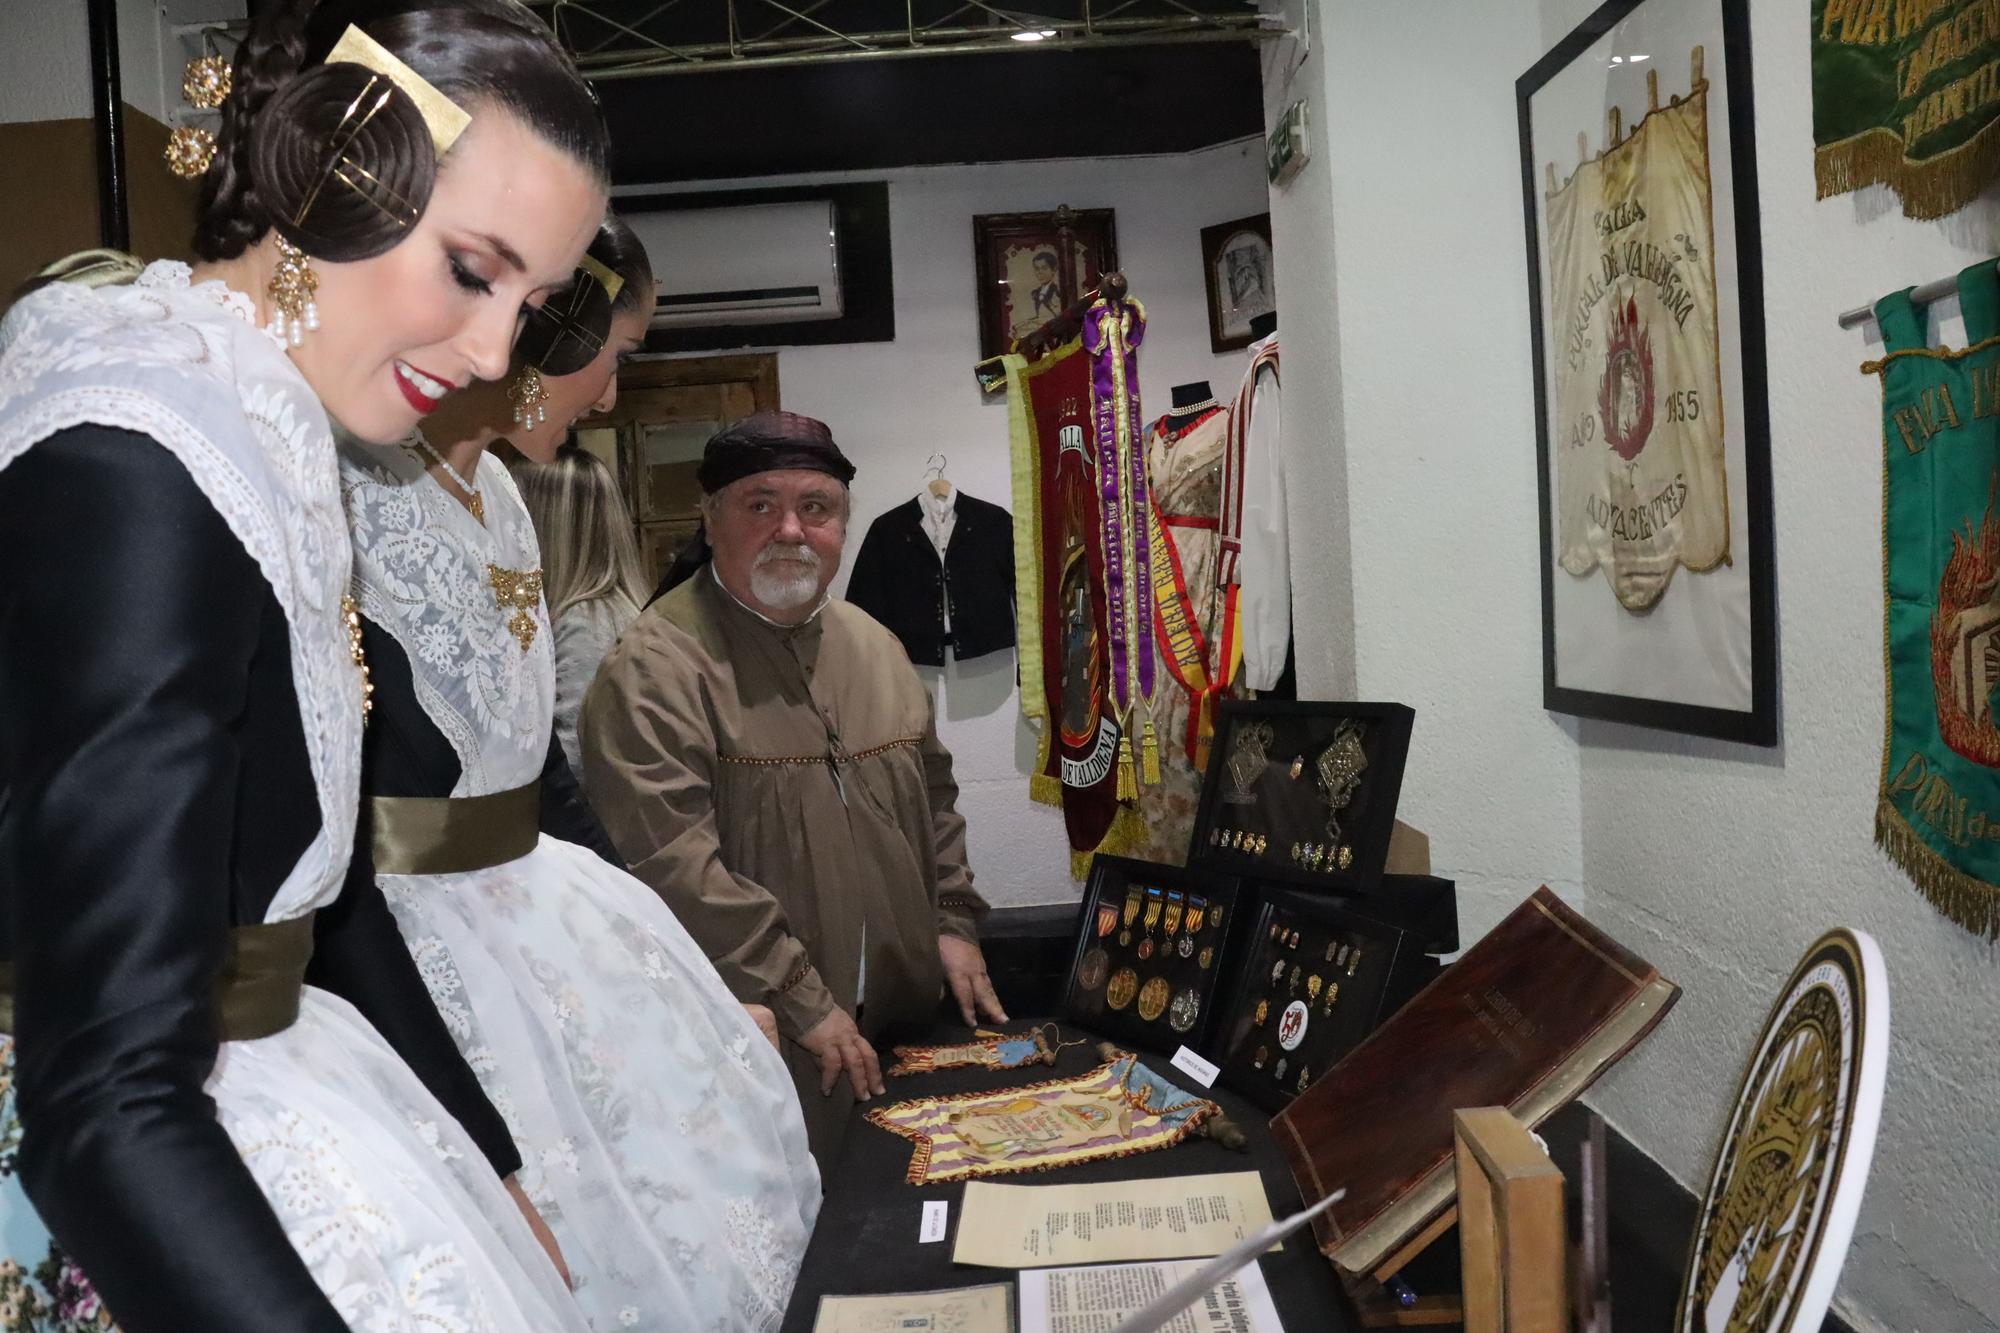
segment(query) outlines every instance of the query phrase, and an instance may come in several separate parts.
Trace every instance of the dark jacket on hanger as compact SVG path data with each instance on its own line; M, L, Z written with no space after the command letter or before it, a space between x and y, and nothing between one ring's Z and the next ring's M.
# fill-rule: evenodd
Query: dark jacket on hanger
M955 498L955 520L942 562L923 524L923 509L916 497L885 512L872 523L855 559L846 598L888 628L901 641L913 664L943 666L947 645L960 661L1013 647L1015 640L1013 539L1011 516L1005 509L959 491ZM950 609L951 633L944 632L946 604Z

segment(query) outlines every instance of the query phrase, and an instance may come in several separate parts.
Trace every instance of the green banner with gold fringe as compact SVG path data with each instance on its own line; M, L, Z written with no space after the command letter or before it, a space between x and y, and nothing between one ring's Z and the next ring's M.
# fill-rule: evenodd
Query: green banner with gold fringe
M1907 217L1930 220L1956 211L1993 180L2000 167L2000 0L1811 0L1813 111L1818 196L1823 198L1883 182L1898 191Z
M1926 346L1926 315L1906 290L1884 297L1874 308L1888 350L1861 370L1880 376L1883 393L1885 653L1887 715L1875 838L1940 912L1988 940L2000 936L2000 735L1994 708L2000 689L2000 278L1991 260L1965 269L1957 278L1969 345L1963 350Z

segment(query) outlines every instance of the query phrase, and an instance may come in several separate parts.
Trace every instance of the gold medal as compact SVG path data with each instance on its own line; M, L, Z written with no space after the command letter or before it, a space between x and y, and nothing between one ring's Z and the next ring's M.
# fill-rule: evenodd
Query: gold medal
M1145 890L1147 901L1143 922L1143 928L1146 934L1150 935L1159 921L1164 905L1162 891L1157 888L1149 888Z
M1218 903L1210 911L1208 915L1209 924L1219 931L1223 925L1224 915L1224 907Z
M1316 974L1308 976L1307 985L1307 992L1309 999L1316 1000L1320 994L1324 983L1322 978Z
M1267 1020L1269 1013L1269 999L1260 999L1254 1012L1253 1021L1253 1026L1261 1026Z
M1112 975L1107 988L1106 1001L1112 1010L1122 1010L1131 1003L1138 989L1138 979L1135 971L1129 968L1122 968Z
M1142 961L1150 959L1155 951L1155 944L1153 939L1149 934L1140 940L1136 953L1137 957Z
M1327 1013L1331 1013L1337 1000L1340 991L1340 987L1337 981L1329 981L1326 990L1326 996L1325 1009Z
M1305 764L1305 756L1301 754L1294 758L1290 766L1289 775L1292 780L1296 780L1302 776Z
M1201 950L1198 962L1200 967L1205 970L1211 967L1214 957L1214 951L1212 947L1205 947Z
M1352 846L1343 844L1338 850L1338 867L1344 871L1350 868L1353 858Z
M1138 1012L1142 1020L1149 1022L1158 1020L1165 1011L1170 998L1170 987L1165 978L1156 976L1148 980L1140 990L1138 998Z
M1178 934L1184 910L1184 896L1179 890L1168 891L1163 920L1166 937L1171 938Z
M1121 947L1129 947L1131 943L1131 928L1138 914L1140 905L1143 900L1143 889L1137 887L1130 889L1122 910L1122 920L1124 928L1119 934L1118 941Z

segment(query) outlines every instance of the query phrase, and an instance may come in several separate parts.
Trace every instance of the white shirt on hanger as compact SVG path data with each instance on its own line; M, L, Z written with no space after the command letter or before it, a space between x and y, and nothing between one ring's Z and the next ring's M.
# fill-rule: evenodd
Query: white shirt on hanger
M957 491L947 481L944 495L940 497L927 488L918 495L924 529L937 553L940 563L944 562L956 520L955 505ZM951 631L950 606L948 596L944 602L942 630L947 636Z

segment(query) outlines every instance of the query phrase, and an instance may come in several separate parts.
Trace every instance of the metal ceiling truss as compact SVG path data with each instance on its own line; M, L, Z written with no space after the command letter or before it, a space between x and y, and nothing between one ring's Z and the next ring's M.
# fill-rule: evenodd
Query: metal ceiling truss
M899 6L847 0L530 0L592 81L756 67L820 65L844 61L1001 52L1017 53L1135 46L1257 41L1283 36L1282 27L1268 26L1245 0L1067 0L1059 14L1036 14L975 0L903 0ZM890 17L899 7L901 23Z

